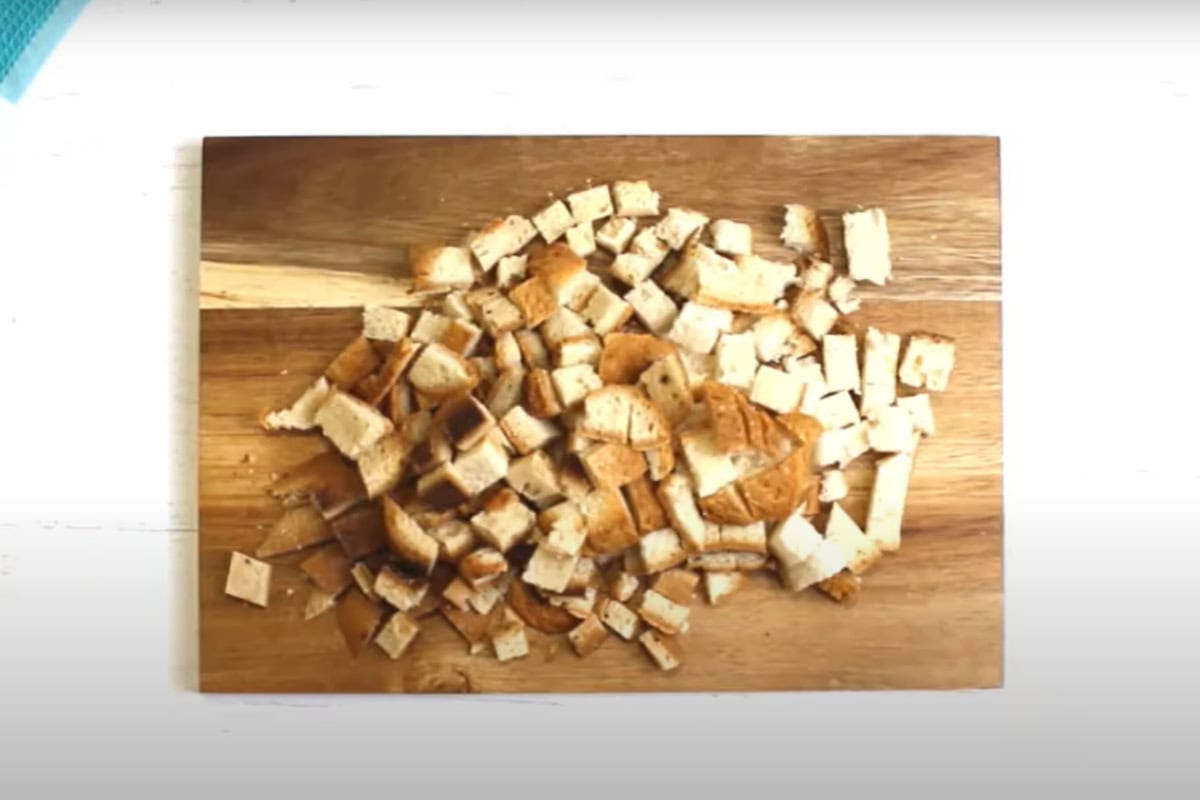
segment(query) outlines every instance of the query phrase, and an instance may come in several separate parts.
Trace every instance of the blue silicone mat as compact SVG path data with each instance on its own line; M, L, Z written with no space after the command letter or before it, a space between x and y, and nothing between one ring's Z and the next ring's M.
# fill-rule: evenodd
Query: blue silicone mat
M86 4L87 0L0 0L0 97L15 103L22 95L57 44Z

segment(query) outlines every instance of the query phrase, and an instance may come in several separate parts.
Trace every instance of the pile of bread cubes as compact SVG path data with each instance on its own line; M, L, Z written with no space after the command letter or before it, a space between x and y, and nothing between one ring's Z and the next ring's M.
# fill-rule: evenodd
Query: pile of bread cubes
M229 595L265 607L272 566L261 559L309 550L298 566L313 583L304 618L334 609L347 645L356 656L372 642L394 660L413 645L423 620L439 613L463 636L472 654L490 651L503 662L529 654L528 628L566 636L579 657L587 657L613 635L639 644L663 671L681 665L691 598L700 588L714 605L737 590L749 572L767 571L792 592L813 587L839 602L851 602L882 553L898 549L907 488L919 437L935 433L929 393L946 389L955 356L953 340L924 332L903 337L844 319L858 309L857 282L884 285L892 271L886 216L879 208L844 213L845 274L832 267L828 233L815 209L785 205L781 241L796 254L793 262L756 256L750 226L685 208L660 209L660 195L645 181L620 181L571 193L531 216L495 219L460 246L415 246L409 257L418 308L365 307L362 332L291 406L262 414L269 431L319 431L333 447L276 480L270 489L286 507L255 555L233 553L226 590ZM843 467L869 451L879 453L864 530L838 504L848 493Z

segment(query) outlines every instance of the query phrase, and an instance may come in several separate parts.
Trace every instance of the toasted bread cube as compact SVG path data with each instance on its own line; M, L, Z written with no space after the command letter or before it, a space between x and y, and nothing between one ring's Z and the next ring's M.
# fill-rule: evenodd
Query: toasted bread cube
M517 619L507 619L498 625L492 634L492 643L497 659L502 662L506 662L527 656L529 652L529 648L524 624Z
M354 396L338 390L333 390L313 417L324 435L348 458L355 459L394 429L392 422L374 407Z
M429 588L429 582L422 580L413 580L401 575L387 566L383 566L375 577L372 590L375 595L402 612L409 612L424 600Z
M675 459L674 450L671 444L665 444L659 447L641 451L647 462L649 476L651 480L658 481L662 480L672 473L675 467Z
M588 394L584 401L583 414L577 429L582 434L598 440L624 443L628 442L633 402L641 394L631 387L623 386L604 386Z
M597 250L595 235L592 222L586 221L572 227L566 231L565 240L568 247L579 256L585 258L593 254Z
M657 360L676 352L675 346L649 334L621 332L613 332L604 336L600 361L597 369L601 381L606 384L632 384L636 382L643 371Z
M709 228L713 243L713 248L719 252L729 255L743 255L750 254L752 250L752 231L749 225L726 219L719 219L710 223Z
M261 607L268 607L271 573L271 565L236 551L231 554L230 564L225 587L225 594Z
M868 327L865 332L863 354L861 412L866 415L875 410L891 405L896 399L896 377L901 340L898 335L883 332L873 327Z
M908 413L912 422L914 429L923 435L932 436L935 432L935 425L929 394L918 394L897 399L896 404Z
M600 361L602 350L601 339L590 332L586 334L567 338L558 343L553 349L553 363L559 368L581 365L588 365L595 367Z
M477 289L467 295L467 300L470 304L478 322L489 335L495 338L506 332L516 331L524 325L524 317L519 307L499 291L492 289Z
M800 285L802 291L808 293L822 294L826 292L832 281L835 273L833 265L827 261L813 260L802 270Z
M543 543L535 549L521 577L524 582L550 592L559 593L565 592L574 572L579 555L565 555L552 551Z
M620 602L625 603L631 599L641 586L638 577L626 570L620 569L610 579L608 583L608 591L611 597ZM637 552L632 549L626 552Z
M554 387L563 408L569 408L583 402L586 396L603 385L594 368L588 363L562 367L553 371L551 375Z
M427 574L431 573L440 549L438 541L432 537L388 495L384 494L381 499L385 526L389 545L393 553L405 560L421 568Z
M508 563L503 554L490 547L481 547L462 557L457 563L459 576L476 591L485 584L495 581L508 570Z
M874 208L859 212L850 212L843 214L844 236L850 275L855 281L866 281L883 286L891 275L890 244L886 215L882 209Z
M827 290L829 300L841 314L846 315L856 312L861 306L861 299L855 294L856 285L853 279L844 275L838 275L830 284Z
M594 333L582 317L572 310L565 308L560 308L540 326L539 331L545 344L551 349L559 347L566 341L582 337L594 337Z
M602 622L625 640L632 641L638 633L638 616L630 609L621 602L608 598L603 598L600 603L598 615Z
M560 200L556 200L532 217L532 222L547 244L553 243L563 235L575 222L567 206Z
M651 265L649 269L653 270L663 263L666 257L671 251L670 247L658 237L653 226L641 229L635 236L629 247L629 253L647 258Z
M479 536L502 553L506 552L525 537L533 528L536 515L525 505L511 489L501 488L484 500L483 509L471 518L471 524Z
M686 562L687 554L683 548L678 534L670 528L665 528L643 535L639 541L639 549L641 558L646 570L651 573L660 572L670 569Z
M452 288L469 288L475 281L471 260L471 254L468 248L436 246L417 246L410 249L410 265L414 288L419 291Z
M624 485L624 493L639 533L645 534L669 526L670 522L656 494L653 486L644 475Z
M673 250L679 250L683 248L690 238L708 222L708 217L700 212L684 208L670 208L663 219L659 221L654 230L657 236Z
M462 519L451 519L428 529L429 535L439 542L439 557L443 560L452 563L456 562L476 547L477 540L469 524Z
M638 610L639 615L647 624L669 635L677 634L685 627L689 616L689 611L688 607L675 602L653 589L649 589L643 593Z
M697 241L693 241L683 249L677 261L659 274L658 280L664 289L682 297L694 300L701 300L697 295L700 287L700 277L702 272L719 273L730 271L736 272L736 266L732 260L720 255L713 249ZM725 307L714 303L708 303L716 307Z
M780 236L781 240L785 246L804 254L811 254L823 259L829 256L829 245L827 232L824 224L815 210L800 204L785 205L785 223Z
M626 322L633 313L632 307L613 292L601 284L595 289L583 310L583 317L591 323L596 333L602 336L618 328Z
M449 326L451 318L426 308L420 313L415 324L412 329L410 338L414 341L425 344L439 341Z
M915 444L913 420L908 411L896 405L875 410L867 425L867 439L871 449L883 453L911 452Z
M726 385L749 391L753 385L758 365L753 332L746 332L737 334L723 333L716 346L716 381Z
M317 426L316 413L328 398L331 390L329 383L323 375L302 393L300 397L289 407L267 413L262 418L262 426L267 430L309 430Z
M602 556L615 554L637 542L639 537L631 516L619 491L608 489L597 489L584 496L579 502L587 533L587 542L595 554Z
M490 438L486 438L454 459L454 466L468 496L474 496L482 492L504 478L508 471L509 463L508 456L503 447Z
M914 388L924 388L930 391L945 391L949 378L954 365L955 353L955 342L947 337L931 334L915 334L911 336L898 372L899 382Z
M652 189L647 181L615 181L612 188L612 197L616 206L616 213L624 217L658 216L659 212L660 195Z
M320 512L310 504L286 509L273 525L254 553L257 558L269 558L304 549L329 540L334 537L329 523Z
M632 403L630 417L629 442L632 447L640 451L654 449L671 443L671 425L660 408L649 399L639 394Z
M788 373L773 367L762 365L756 371L750 393L750 400L780 414L785 414L796 410L801 401L801 395L804 390L804 382L800 376Z
M510 255L500 259L497 265L496 281L498 288L505 289L511 288L525 279L527 271L527 263L528 257L524 255Z
M494 417L503 418L521 401L526 371L520 368L502 370L493 383L487 395L487 408Z
M855 336L851 334L828 334L822 339L823 359L827 391L831 392L852 391L859 394L861 388L861 379L858 365L857 344Z
M557 243L531 252L527 266L528 272L534 277L542 279L555 297L559 305L567 305L573 308L580 307L598 282L598 277L587 271L585 260L564 243Z
M509 466L506 478L509 485L516 491L539 507L543 507L562 499L562 489L554 463L544 451L537 451L512 461Z
M590 222L613 215L613 207L608 185L603 185L579 191L568 195L567 202L570 207L572 215L576 223Z
M664 671L671 671L677 669L682 663L682 651L677 642L671 637L662 635L656 631L647 630L639 636L639 641L648 654L659 668Z
M711 429L687 431L680 435L680 442L683 453L696 486L697 495L701 497L714 493L738 477L730 457L719 449L714 435Z
M818 589L837 602L843 604L849 604L853 603L862 587L862 578L852 573L844 570L816 584Z
M522 389L522 406L528 410L531 415L539 419L546 419L554 417L561 413L563 409L555 390L551 376L548 370L543 368L537 368L527 371Z
M693 405L692 391L682 362L677 355L671 355L653 362L639 377L638 383L661 411L671 426L679 425L691 416Z
M479 232L470 237L468 244L484 272L490 271L502 257L515 253L531 242L537 233L533 225L522 216L511 215L505 218L492 220Z
M442 299L442 314L453 320L470 321L474 319L474 313L466 299L466 293L461 290L448 292ZM522 259L523 257L513 257Z
M780 360L791 352L790 343L798 334L794 322L782 312L760 317L753 325L751 330L755 347L755 354L760 361L771 362Z
M560 555L571 556L578 555L586 538L586 526L578 507L574 502L565 501L539 515L539 522L546 533L542 543L550 552Z
M409 647L415 639L419 632L419 625L403 613L398 612L393 614L376 635L374 642L393 660L398 659Z
M638 283L624 295L624 299L632 308L638 319L652 333L662 336L670 329L678 314L677 307L667 294L652 281L645 280Z
M704 572L704 579L705 595L710 605L717 605L737 591L743 584L745 579L741 572Z
M461 355L438 343L432 343L423 348L408 370L408 382L419 392L430 398L439 398L470 391L479 383L479 375L473 366Z
M900 548L901 528L913 458L910 453L899 453L877 461L875 481L872 490L865 534L885 552L893 552Z
M469 611L470 607L470 599L474 594L474 590L464 581L456 577L443 589L442 596L445 601L461 611Z
M589 614L586 619L566 634L572 646L580 657L586 657L600 647L607 638L607 632L598 617L593 614Z
M792 305L791 312L794 319L813 339L820 340L829 332L839 316L837 310L823 298L822 294L801 292L796 298Z
M333 387L348 392L362 380L377 370L382 362L374 347L364 336L359 336L343 349L326 368L324 376Z
M651 256L638 253L629 252L617 255L610 267L610 273L612 277L630 286L634 286L647 280L654 271L658 265Z
M364 307L362 316L363 324L363 336L368 339L380 341L398 341L406 337L412 322L411 316L406 312L383 306L369 305Z
M484 440L496 425L496 420L486 407L471 395L460 395L445 402L438 410L435 416L449 442L460 450L467 450Z
M633 219L622 217L612 217L603 224L595 233L595 242L601 247L615 255L622 253L629 244L635 233L637 225Z
M691 602L701 578L698 573L688 569L674 568L663 572L655 576L651 589L677 604L686 605Z
M591 483L598 489L617 489L645 474L646 466L644 458L636 451L627 445L615 442L601 442L593 445L579 454L579 459Z
M700 354L711 353L714 348L721 333L730 329L732 324L732 312L726 309L719 309L690 301L685 303L668 332L667 338L685 350Z
M742 525L726 524L720 525L718 536L719 545L709 549L731 552L742 552L767 553L767 546L766 527L764 522L760 521Z
M825 541L834 543L842 549L848 568L855 574L863 574L880 559L882 554L878 544L866 536L850 516L835 501L831 508L825 531Z
M837 469L825 470L822 474L819 493L819 502L826 503L832 503L845 498L848 493L848 487L844 472Z
M515 405L500 420L501 428L520 454L524 455L539 449L561 435L561 431L551 422L533 417L521 405Z
M681 474L673 474L662 480L657 489L658 497L671 522L672 526L679 535L684 546L689 552L698 552L704 549L706 542L706 525L698 510L689 480Z
M520 310L526 325L533 327L539 325L552 315L558 308L557 301L543 280L531 277L509 291L508 297Z
M826 429L837 429L856 424L860 421L859 413L848 391L841 391L822 398L819 404L815 415Z
M709 354L700 354L691 352L687 350L679 350L678 354L687 376L688 384L693 390L698 388L707 381L711 380L715 377L716 367L715 355Z
M357 460L357 464L368 498L372 499L395 486L402 474L407 453L407 444L402 433L392 432L361 452Z

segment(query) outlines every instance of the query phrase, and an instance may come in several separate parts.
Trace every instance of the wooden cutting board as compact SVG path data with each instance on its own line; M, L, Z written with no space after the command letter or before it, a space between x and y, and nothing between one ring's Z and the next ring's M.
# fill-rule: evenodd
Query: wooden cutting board
M201 293L199 524L200 689L217 692L533 692L996 687L1002 680L1002 559L998 140L986 138L526 137L518 138L303 138L207 139L204 146ZM406 244L458 241L492 216L533 213L555 195L620 178L648 179L670 205L685 205L753 224L758 252L784 256L776 244L785 201L820 208L840 249L840 210L881 205L888 212L895 264L894 283L864 293L860 321L898 332L929 329L958 339L958 360L949 391L933 397L938 432L918 448L901 547L869 574L857 604L842 608L815 591L792 595L762 575L718 608L694 601L682 669L660 673L637 646L612 638L588 659L577 659L564 638L533 634L530 657L510 664L467 654L464 641L439 617L428 621L410 651L395 663L373 648L355 660L346 651L332 614L302 622L307 584L290 559L275 568L268 609L253 608L222 593L231 549L252 553L280 509L265 491L272 477L326 447L316 435L266 435L256 424L260 409L288 404L359 330L362 303L411 303L404 281ZM844 505L862 524L873 466L865 457L849 470L853 491Z

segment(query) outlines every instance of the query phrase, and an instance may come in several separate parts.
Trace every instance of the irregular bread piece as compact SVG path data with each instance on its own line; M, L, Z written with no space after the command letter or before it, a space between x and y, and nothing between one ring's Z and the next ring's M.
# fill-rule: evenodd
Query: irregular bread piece
M760 521L744 525L723 524L716 527L717 533L716 543L709 541L706 548L718 552L749 553L767 554L767 537L765 523Z
M631 241L636 231L637 224L633 219L617 216L608 220L595 232L595 241L601 247L615 255L621 254Z
M752 253L752 231L750 225L726 219L713 220L709 225L709 231L711 235L714 249L719 252L729 255L746 255Z
M339 544L332 544L320 548L299 564L299 569L321 590L335 597L354 582L351 573L352 565Z
M642 562L648 572L652 573L667 570L684 563L687 559L687 555L676 532L668 527L645 534L639 541L639 549Z
M680 667L683 659L682 650L674 638L662 635L656 631L647 630L639 636L639 641L658 667L664 671L671 671Z
M685 605L691 602L695 591L700 581L700 574L687 569L673 568L658 574L654 579L651 589L677 604Z
M387 548L388 540L379 504L364 504L332 521L331 530L349 560L354 561Z
M475 281L471 260L471 251L466 248L458 247L418 245L410 248L409 259L414 288L419 291L441 289L470 288Z
M693 405L692 393L683 364L676 353L672 353L655 360L647 366L637 379L638 384L661 411L670 426L675 426L680 424L691 416Z
M537 213L531 218L533 223L547 244L552 243L562 236L567 230L575 224L574 219L566 205L560 199L555 201Z
M561 431L551 422L533 417L521 405L515 405L500 420L501 428L520 454L524 455L541 448L561 435Z
M556 467L550 456L543 451L536 451L510 462L506 478L509 485L516 491L539 507L544 507L562 499L562 490Z
M854 574L861 574L867 571L883 556L877 543L867 537L850 516L835 502L831 507L825 530L825 538L827 542L833 542L842 549L848 567Z
M627 641L632 641L637 634L639 626L637 614L621 602L608 598L602 598L598 610L598 616L605 625Z
M455 518L429 528L427 533L439 543L439 559L452 563L456 562L476 547L477 540L469 524L463 520Z
M356 468L341 457L337 452L329 451L318 455L302 463L272 483L268 491L287 507L310 503L318 509L326 519L332 519L366 498L366 491Z
M378 369L381 359L368 339L363 336L359 336L343 349L335 358L326 369L324 376L332 386L343 391L350 391L358 382Z
M549 371L543 368L533 368L526 373L522 389L522 406L527 409L532 416L539 419L548 419L556 416L563 411Z
M834 277L834 268L832 264L826 261L818 260L810 260L801 273L800 287L804 292L820 294L825 293Z
M955 342L951 338L934 334L914 333L910 338L898 374L900 382L914 388L924 388L930 391L945 391L949 378L954 365L955 353Z
M531 242L537 233L531 222L523 217L514 214L502 219L498 218L490 221L477 233L471 236L468 242L468 246L475 256L484 272L489 271L503 257L517 252Z
M598 489L617 489L645 474L647 466L644 459L638 452L627 445L616 442L601 442L593 445L579 454L579 459L591 483Z
M578 554L566 555L554 552L543 543L535 549L521 577L524 582L549 592L562 593L567 589L579 558Z
M655 234L673 250L680 250L694 234L706 225L708 221L708 217L700 212L685 208L670 208L665 216L654 228Z
M618 180L613 183L612 190L612 198L615 203L617 214L623 217L657 216L659 212L660 195L652 189L646 180L632 181Z
M901 340L898 334L885 333L874 327L867 327L864 336L862 378L862 395L860 403L860 411L866 416L876 409L891 405L896 400L896 378Z
M524 323L524 317L517 305L498 290L490 288L472 290L465 298L475 315L477 321L489 335L495 338L506 332L517 331Z
M640 587L640 583L638 577L621 568L609 581L608 590L611 596L619 602L626 603L634 596ZM628 550L627 553L634 553L634 550Z
M379 405L394 387L416 354L419 347L410 340L403 339L395 342L379 370L364 378L354 387L354 393L370 405ZM453 321L456 326L459 321Z
M650 335L634 333L615 332L605 335L603 341L603 347L597 373L604 384L635 384L644 370L656 361L675 353L675 348L669 343Z
M667 338L685 350L695 353L704 354L711 353L721 333L730 329L732 322L732 312L727 309L720 309L690 301L685 303L668 332Z
M935 432L934 418L930 401L930 394L917 394L896 399L896 405L905 410L909 415L912 421L914 429L923 435L932 436Z
M389 567L383 566L376 576L373 587L373 592L380 598L401 612L407 612L416 608L424 599L430 588L429 582L424 580L415 580L402 575Z
M572 215L576 222L589 222L613 215L612 199L607 184L574 192L566 197L567 202L570 207Z
M631 286L647 281L658 265L652 256L639 253L628 252L617 255L610 267L610 275L625 284Z
M795 411L799 405L804 388L804 382L802 377L763 364L756 371L750 392L750 400L780 414L785 414Z
M653 589L649 589L643 593L638 608L638 614L648 625L669 635L679 634L687 624L690 611L688 607L675 602Z
M696 485L697 495L701 497L711 494L737 478L737 472L728 456L719 449L715 435L710 428L699 430L690 430L680 434L680 443L684 456Z
M269 558L296 551L328 541L333 538L333 533L327 521L319 511L311 505L305 505L285 509L282 515L274 524L255 552L258 558Z
M871 449L883 453L909 452L915 444L913 419L907 411L897 405L893 405L875 410L867 425L867 439Z
M310 591L305 605L304 616L304 621L309 621L323 614L336 606L336 596L314 586Z
M813 339L820 340L831 330L838 317L838 312L832 305L825 300L822 293L814 293L801 291L794 299L791 308L791 314L796 321Z
M539 523L545 533L542 543L550 552L566 556L574 556L579 554L587 535L585 523L577 505L571 501L564 501L539 515Z
M757 363L754 335L751 331L737 334L723 333L716 346L716 371L715 380L725 385L749 391L754 382Z
M412 322L411 316L403 311L383 306L373 305L366 305L362 312L363 336L370 340L387 341L395 342L406 337Z
M509 290L508 297L520 310L527 326L534 327L538 326L553 314L559 306L556 299L545 282L538 278L531 278Z
M659 275L660 282L664 289L685 298L698 299L702 272L707 274L710 285L716 277L736 272L736 266L734 261L719 254L711 248L698 241L693 241L682 250L677 261ZM722 304L712 303L717 307L726 307Z
M443 598L455 608L465 612L471 610L470 601L475 591L464 581L460 578L456 577L447 584L442 593Z
M669 296L653 280L644 280L634 284L632 288L624 296L624 300L629 303L638 319L649 331L657 336L665 335L673 324L678 314L678 309Z
M580 504L587 531L587 541L592 550L599 555L609 555L617 553L638 541L638 534L621 494L615 490L605 490L597 489L586 496Z
M785 246L805 254L810 254L826 260L829 254L829 244L827 230L815 209L799 204L784 205L785 213L785 223L780 236L781 240Z
M857 281L866 281L883 286L891 275L890 244L886 215L882 209L875 208L857 212L843 213L844 237L850 275Z
M333 390L313 418L324 434L347 458L355 459L365 450L392 431L394 427L390 420L375 408L356 397L339 390Z
M782 298L785 289L795 278L795 265L785 262L776 262L751 254L736 256L732 264L726 259L705 259L698 264L696 292L693 296L695 300L716 307L755 313L772 313L775 309L775 303Z
M781 575L786 586L794 591L800 591L827 580L842 571L846 566L845 557L840 547L833 542L822 541L808 559L802 563L788 566L781 570Z
M801 514L799 510L777 526L770 536L768 545L771 553L778 561L782 580L789 589L800 591L830 577L845 568L846 560L840 546L823 538Z
M661 480L668 476L675 469L675 457L673 448L669 443L658 447L643 451L643 455L647 461L649 478L656 481Z
M419 632L419 625L404 614L397 612L392 615L375 636L375 643L392 660L398 659L409 647L415 639Z
M654 487L645 476L640 476L624 485L624 494L639 533L644 534L667 527L669 522L665 512L655 493Z
M421 568L427 575L431 573L439 552L439 542L432 537L387 494L381 498L384 522L390 548L397 556Z
M699 354L684 350L679 350L678 355L683 366L690 386L695 389L708 380L712 380L715 374L715 356L708 354Z
M878 460L876 468L876 474L871 496L865 534L885 552L893 552L900 548L901 528L909 480L913 462L912 454L901 453Z
M507 289L516 285L526 277L528 256L524 255L510 255L500 259L497 265L496 281L498 288ZM467 318L474 317L468 313Z
M835 334L829 333L822 340L823 362L827 392L850 391L860 393L862 383L858 363L857 339L851 334Z
M357 658L372 640L383 619L384 609L357 589L351 589L338 604L336 611L337 621L344 640L352 656Z
M862 579L853 573L843 570L817 584L818 589L837 602L843 604L850 604L854 602L862 585Z
M846 497L848 493L848 487L843 470L833 469L822 472L819 494L819 503L833 503Z
M264 608L268 606L271 574L271 565L236 551L231 554L230 564L225 587L225 594Z
M763 362L776 362L792 352L791 344L799 335L795 324L785 313L774 313L757 318L751 329L757 358Z
M484 546L477 549L463 556L457 563L458 576L475 590L479 590L483 585L493 582L508 571L508 563L504 555L493 548Z
M629 253L644 256L650 260L652 270L662 264L666 257L671 251L669 245L658 237L655 226L641 229L635 236L630 245Z
M527 536L534 526L535 515L510 488L501 488L495 491L484 500L482 510L473 516L470 521L477 535L501 552L506 552Z
M438 399L473 390L479 382L479 374L472 364L460 354L438 343L431 343L424 348L411 365L408 371L408 380L416 390L430 397Z
M266 413L260 419L263 428L267 430L310 430L316 426L315 414L328 398L331 388L326 378L322 376L306 389L290 407Z
M806 450L797 450L775 465L741 478L738 483L751 517L756 519L775 520L785 518L801 503L808 488L816 480L808 472L810 457Z
M567 637L579 657L586 657L600 647L607 638L607 632L599 618L592 614L587 617L584 621L568 632Z
M603 336L617 329L627 321L633 313L633 308L620 297L605 286L599 285L593 291L582 312L583 317L591 323L596 333Z
M402 433L393 431L379 439L376 443L361 452L356 462L368 497L372 499L389 490L397 484L403 472L408 446Z
M529 647L524 624L518 619L507 619L496 626L491 638L494 651L498 660L504 662L527 656L529 652Z
M671 522L672 526L680 536L683 544L687 550L694 553L702 551L706 544L706 525L697 507L691 484L687 477L681 474L672 474L665 478L657 487L658 497Z
M597 248L594 229L592 221L585 221L573 226L566 231L565 240L568 247L578 255L585 258L595 253Z
M841 314L845 315L855 313L861 306L861 299L855 294L856 285L853 279L844 275L838 275L830 284L827 290L827 295L830 301Z
M740 572L704 572L704 579L705 594L710 605L717 605L737 591L744 583L744 575Z

